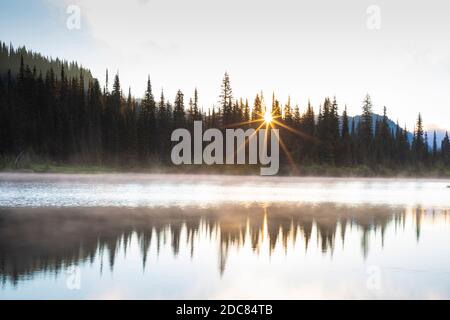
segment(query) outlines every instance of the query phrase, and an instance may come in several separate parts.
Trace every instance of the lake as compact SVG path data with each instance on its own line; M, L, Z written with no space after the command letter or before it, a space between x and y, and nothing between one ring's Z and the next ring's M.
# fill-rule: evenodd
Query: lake
M450 180L424 179L303 178L286 177L115 174L77 175L0 173L0 299L303 299L450 299L450 194Z

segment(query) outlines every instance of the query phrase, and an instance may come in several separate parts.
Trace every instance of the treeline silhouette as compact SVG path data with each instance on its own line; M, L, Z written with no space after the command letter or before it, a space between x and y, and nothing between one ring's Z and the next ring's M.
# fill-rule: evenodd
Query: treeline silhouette
M385 246L385 232L393 224L395 233L401 233L405 228L408 212L405 208L385 206L345 206L332 204L314 205L310 204L290 205L273 204L264 208L257 205L246 206L232 205L219 208L181 207L152 208L13 208L0 210L0 283L9 281L15 283L24 278L30 278L37 272L58 273L68 266L86 262L92 263L102 259L101 267L113 270L119 253L128 251L133 235L137 237L143 269L156 262L150 257L169 251L175 256L187 254L193 258L204 253L196 245L203 240L217 243L218 272L225 272L228 251L250 245L254 254L258 255L265 250L264 241L268 241L269 255L279 249L288 254L298 250L305 250L307 254L312 250L312 254L318 250L332 255L337 243L345 244L347 233L356 231L361 240L360 254L364 259L369 255L373 233L380 235L381 244ZM415 229L416 241L420 241L421 221L431 213L417 206L410 211L415 225L406 225ZM432 211L432 217L447 219L449 212L445 210Z
M15 49L13 46L0 41L0 74L3 76L10 72L14 76L18 74L20 69L22 58L25 65L27 65L32 68L31 72L45 74L52 69L55 77L59 79L63 67L65 69L65 73L68 78L78 77L81 71L83 72L86 84L93 80L93 76L89 70L81 66L76 62L71 62L57 58L53 59L49 57L46 57L39 53L28 50L23 46Z
M200 107L197 88L188 101L179 89L172 104L162 93L155 99L149 77L143 99L136 99L130 92L125 96L117 73L114 77L110 91L107 70L105 87L101 88L99 81L91 76L90 72L74 63L52 60L22 48L17 49L0 42L1 75L0 80L0 153L4 162L14 161L16 166L24 155L33 155L38 158L59 163L74 163L129 166L170 165L171 131L177 128L192 129L194 121L203 121L203 128L257 128L262 124L264 114L268 109L275 119L273 126L279 128L282 141L281 170L295 169L302 165L322 165L342 167L366 166L372 168L383 167L397 169L408 167L421 168L450 168L450 141L447 133L442 141L437 141L436 134L429 138L422 125L422 117L419 115L412 135L398 124L392 126L385 107L383 116L374 115L370 95L365 96L362 106L362 115L353 118L348 115L346 106L340 116L336 99L325 98L316 115L311 103L302 111L298 105L292 106L289 98L283 106L273 93L271 106L266 106L263 93L258 94L251 103L246 99L234 99L228 74L224 76L218 105L207 108ZM432 138L431 149L428 142Z

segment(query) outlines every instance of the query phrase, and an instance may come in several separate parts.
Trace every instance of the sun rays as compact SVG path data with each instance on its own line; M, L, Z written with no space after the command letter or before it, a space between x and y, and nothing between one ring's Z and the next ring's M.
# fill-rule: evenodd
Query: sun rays
M263 117L263 118L265 122L265 123L270 124L272 122L273 118L273 116L271 112L267 111L266 111Z
M265 113L256 113L257 118L246 121L226 125L226 127L241 127L255 126L255 131L252 136L258 134L258 131L263 128L265 129L265 133L264 138L265 140L263 145L266 146L268 141L269 129L276 129L281 128L285 129L290 132L303 139L310 140L316 140L315 138L307 134L296 128L293 128L285 123L281 115L275 115L271 112L267 110ZM270 130L270 132L273 132L276 136L293 172L298 174L298 169L295 163L293 155L290 153L286 144L283 140L280 132ZM250 135L245 141L245 142L238 146L238 151L246 147L251 137Z

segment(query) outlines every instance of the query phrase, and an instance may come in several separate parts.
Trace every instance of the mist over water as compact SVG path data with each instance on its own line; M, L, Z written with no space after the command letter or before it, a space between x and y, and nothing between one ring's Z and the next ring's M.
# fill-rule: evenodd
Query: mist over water
M32 175L0 174L0 299L27 298L98 298L102 299L129 298L263 298L268 299L333 298L450 298L450 197L449 180L383 179L280 178L274 177L142 175L134 174L104 175ZM72 287L73 269L77 273L78 286Z
M38 207L42 206L63 207L141 207L201 205L221 205L227 203L267 203L278 202L301 203L381 204L394 205L416 205L445 208L450 205L450 189L446 188L450 184L450 180L432 179L318 178L240 176L188 175L105 174L94 175L34 174L0 174L0 207Z

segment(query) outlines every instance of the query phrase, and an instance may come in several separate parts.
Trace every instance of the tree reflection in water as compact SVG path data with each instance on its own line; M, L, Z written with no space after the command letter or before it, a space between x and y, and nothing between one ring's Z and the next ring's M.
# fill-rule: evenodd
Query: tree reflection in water
M117 252L128 248L132 237L136 235L140 248L142 262L144 269L153 243L158 255L164 243L170 242L170 247L175 257L180 251L180 243L184 242L193 257L200 236L209 241L217 241L218 267L220 274L225 271L228 251L232 247L239 248L250 242L253 253L259 254L264 238L269 242L269 254L279 242L285 250L294 250L297 242L302 241L307 251L308 246L315 245L324 253L333 252L336 240L345 243L345 234L349 229L358 228L361 239L361 253L365 258L369 251L369 236L371 232L379 233L383 244L385 228L390 224L394 224L397 231L404 227L406 214L412 214L415 218L417 242L419 241L422 216L428 213L420 208L408 208L385 206L351 206L328 204L271 205L267 206L254 204L246 206L230 205L218 207L120 208L9 208L0 210L0 277L3 283L9 282L15 284L22 279L32 277L37 272L58 273L69 266L83 262L92 262L106 252L109 259L109 267L113 270ZM312 242L313 228L317 231L316 243ZM446 210L432 213L448 216ZM288 246L291 242L294 247Z

